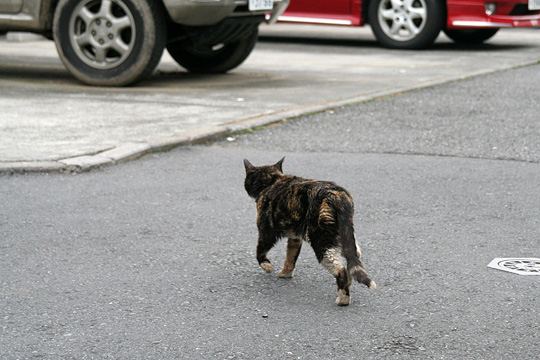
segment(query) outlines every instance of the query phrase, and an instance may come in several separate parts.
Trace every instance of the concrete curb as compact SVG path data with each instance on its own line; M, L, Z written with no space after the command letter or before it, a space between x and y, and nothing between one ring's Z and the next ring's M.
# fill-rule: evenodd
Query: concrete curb
M83 172L93 169L139 158L149 153L167 151L180 146L199 144L219 139L224 137L256 128L287 121L291 119L340 107L370 101L377 99L455 82L505 70L509 70L539 64L540 61L529 61L521 64L476 72L458 78L433 80L407 88L391 90L358 97L309 105L293 109L282 110L269 114L234 120L227 123L211 127L199 128L178 136L145 142L135 142L125 143L108 150L95 154L89 154L52 161L40 161L0 162L0 174L28 173L33 172Z

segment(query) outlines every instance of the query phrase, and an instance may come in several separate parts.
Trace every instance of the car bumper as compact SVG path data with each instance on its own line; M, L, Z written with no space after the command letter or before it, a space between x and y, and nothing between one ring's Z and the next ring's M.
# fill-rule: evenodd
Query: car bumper
M540 10L529 10L527 0L507 0L503 1L491 0L484 1L478 0L455 0L453 1L448 1L447 7L448 11L447 26L450 29L475 28L507 28L518 27L522 28L531 27L540 27ZM490 15L486 14L485 3L491 3L496 5L496 9L494 13Z
M274 6L272 10L266 11L249 11L248 6L248 0L163 0L164 4L171 19L176 23L189 26L204 26L216 24L228 17L253 16L267 15L267 20L272 21L284 11L290 0L274 0Z

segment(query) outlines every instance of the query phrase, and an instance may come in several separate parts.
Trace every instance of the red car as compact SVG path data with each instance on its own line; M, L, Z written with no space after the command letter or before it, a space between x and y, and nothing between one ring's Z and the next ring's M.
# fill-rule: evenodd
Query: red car
M540 0L291 0L290 5L279 21L337 25L360 26L369 23L375 36L382 45L390 48L411 49L425 48L432 45L442 29L453 41L461 43L481 43L490 38L501 28L518 27L540 27Z

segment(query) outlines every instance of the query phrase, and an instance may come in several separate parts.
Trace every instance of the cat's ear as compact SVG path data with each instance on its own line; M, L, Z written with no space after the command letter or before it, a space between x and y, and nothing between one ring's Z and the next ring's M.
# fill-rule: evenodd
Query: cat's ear
M243 160L246 172L247 172L254 169L256 167L250 163L247 159L245 159Z
M274 163L274 167L276 167L279 171L283 172L282 167L283 162L285 158L284 156L281 160L279 160L275 165Z

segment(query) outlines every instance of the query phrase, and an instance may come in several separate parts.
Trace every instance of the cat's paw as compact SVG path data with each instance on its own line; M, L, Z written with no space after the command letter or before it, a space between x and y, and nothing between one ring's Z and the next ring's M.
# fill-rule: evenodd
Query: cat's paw
M265 272L269 273L273 272L273 267L271 263L269 262L262 262L261 264L260 262L260 266Z
M336 304L339 306L348 306L350 302L350 295L348 295L342 290L338 290L336 301Z
M286 271L282 270L278 273L278 277L281 278L292 278L293 276L293 271Z

